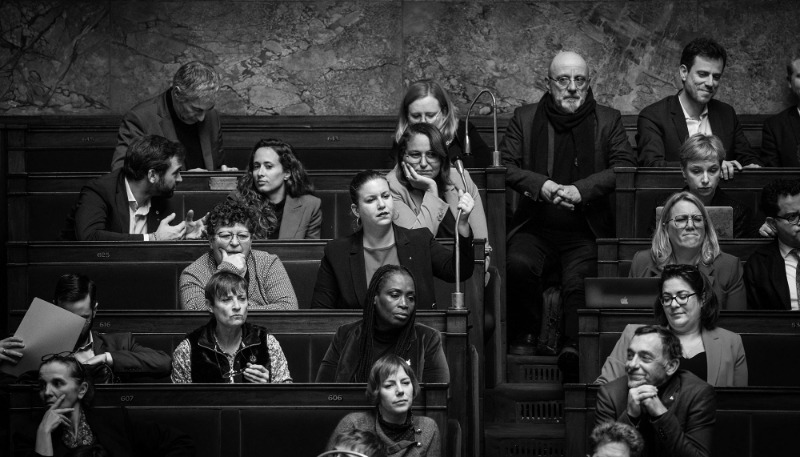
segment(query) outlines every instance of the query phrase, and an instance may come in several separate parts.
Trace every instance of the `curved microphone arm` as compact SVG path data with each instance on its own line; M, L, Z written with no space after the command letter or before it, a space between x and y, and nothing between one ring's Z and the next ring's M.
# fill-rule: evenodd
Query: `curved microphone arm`
M469 123L469 117L472 109L477 101L484 93L488 93L492 99L493 129L493 135L494 149L492 155L492 167L500 166L500 156L498 146L497 121L497 105L495 96L491 91L484 89L477 95L471 104L466 114L465 131L465 144L464 155L468 156L471 155L471 146L468 133Z

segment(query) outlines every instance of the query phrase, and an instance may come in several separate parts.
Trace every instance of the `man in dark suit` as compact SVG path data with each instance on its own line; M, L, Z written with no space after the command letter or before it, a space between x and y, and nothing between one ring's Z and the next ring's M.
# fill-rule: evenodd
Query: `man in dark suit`
M224 165L225 158L219 114L214 108L219 87L219 77L214 68L203 62L193 61L181 66L173 77L173 84L167 91L136 106L124 115L118 133L118 143L113 156L111 165L112 171L121 168L126 154L131 144L137 137L145 135L157 135L182 144L187 152L184 166L187 171L237 171Z
M596 425L608 422L619 422L637 427L645 442L645 457L683 457L710 456L713 428L715 421L716 401L714 388L688 371L679 369L682 348L679 339L668 329L655 325L637 328L628 348L626 367L627 376L615 380L601 387L598 394L595 418Z
M98 333L91 329L98 307L95 283L85 275L77 274L65 274L57 282L54 297L54 304L87 320L75 348L75 357L81 363L94 366L104 364L112 369L115 377L123 381L135 376L146 376L155 378L168 376L171 370L171 357L162 351L155 350L138 345L130 333Z
M614 167L635 167L635 159L622 124L619 111L597 104L590 88L588 65L582 57L572 52L562 52L553 59L546 79L550 89L538 103L517 108L508 126L500 148L504 164L507 168L506 185L523 196L511 222L508 240L508 332L511 354L531 355L536 350L534 336L538 331L543 299L544 282L555 270L560 272L567 342L558 358L567 381L577 378L577 347L578 325L577 310L585 306L584 279L597 275L597 237L614 237L614 225L609 198L615 187Z
M797 273L800 253L800 180L787 180L779 179L768 184L762 191L761 208L766 217L766 223L777 236L774 242L760 248L749 257L745 265L744 278L747 294L748 308L763 310L800 310L798 299L800 292L800 278Z
M178 183L182 180L180 172L185 152L181 144L156 136L142 136L133 141L125 158L125 166L94 180L83 187L77 203L68 216L65 227L60 234L60 240L97 241L158 241L201 238L205 229L205 217L195 221L191 209L184 221L174 226L168 225L175 217L170 200Z
M683 49L679 71L684 85L678 94L667 97L643 109L638 116L636 141L638 148L638 163L640 167L680 167L679 150L686 138L697 133L714 134L722 141L727 156L733 160L723 162L722 170L724 179L732 178L735 170L749 165L756 166L762 165L757 155L753 152L740 124L734 108L727 104L713 99L718 89L727 60L726 50L712 39L696 38Z
M787 109L765 120L762 131L762 139L761 160L764 166L771 167L800 167L800 103ZM787 66L787 79L789 87L800 101L800 57L792 60Z

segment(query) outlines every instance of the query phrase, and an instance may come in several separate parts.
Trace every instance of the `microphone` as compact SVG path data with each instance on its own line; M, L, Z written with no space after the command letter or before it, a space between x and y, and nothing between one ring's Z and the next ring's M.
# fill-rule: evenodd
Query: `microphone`
M493 133L494 149L492 153L492 167L500 167L500 153L498 148L497 121L497 108L496 99L493 93L488 90L484 89L477 95L471 104L466 114L465 127L465 142L464 155L469 156L472 154L471 149L471 145L468 133L470 112L477 101L484 93L488 93L492 99L493 129Z

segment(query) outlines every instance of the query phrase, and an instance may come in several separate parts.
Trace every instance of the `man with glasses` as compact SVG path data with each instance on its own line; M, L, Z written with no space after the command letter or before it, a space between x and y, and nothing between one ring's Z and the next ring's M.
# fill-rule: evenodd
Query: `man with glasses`
M747 166L758 166L762 165L745 136L733 106L714 99L727 61L727 54L724 48L712 39L698 38L686 45L681 56L679 71L682 87L678 94L669 96L643 109L638 116L636 142L638 149L638 162L641 167L680 167L679 149L685 140L695 134L715 135L721 140L729 160L722 161L722 174L724 179L732 178L735 170Z
M798 299L800 292L800 276L798 276L798 260L800 260L800 180L788 180L778 179L763 188L761 199L761 208L766 216L766 222L776 235L776 240L770 244L762 247L752 254L746 263L744 274L749 309L778 310L800 310Z
M290 280L282 263L278 257L263 251L251 250L252 241L257 219L256 209L236 200L228 200L215 206L208 217L208 234L210 250L193 263L184 269L179 280L181 307L188 310L209 310L210 306L206 299L205 290L206 284L217 271L231 271L248 279L248 309L285 310L298 308L298 302Z
M176 217L171 201L178 183L182 181L180 171L185 155L183 146L159 136L149 135L135 139L128 149L123 168L99 177L83 187L77 203L68 216L59 238L65 241L167 241L187 239L197 239L205 234L204 218L193 220L193 210L188 212L184 221L174 225L169 225Z
M627 350L626 375L602 386L598 393L595 420L596 426L608 422L618 422L636 427L644 439L645 455L656 457L710 456L716 408L716 401L714 388L687 370L680 369L681 342L669 329L655 325L636 328Z
M553 273L560 274L561 297L564 305L566 345L559 355L559 365L566 381L577 381L578 355L577 347L578 327L577 310L585 306L584 278L597 275L597 237L614 237L614 219L609 198L615 187L614 167L635 167L635 159L622 124L619 111L596 103L591 90L588 64L575 52L561 52L552 60L546 80L549 89L538 103L516 108L500 147L504 164L507 168L506 185L520 194L520 201L511 223L508 239L508 336L511 354L532 355L537 351L535 336L539 331L544 292ZM556 349L543 343L539 351L543 355Z

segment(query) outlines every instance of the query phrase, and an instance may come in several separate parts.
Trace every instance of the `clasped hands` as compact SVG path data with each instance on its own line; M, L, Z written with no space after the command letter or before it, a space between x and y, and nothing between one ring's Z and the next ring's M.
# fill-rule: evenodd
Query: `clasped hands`
M200 219L194 220L194 214L193 210L189 210L184 221L175 225L168 225L177 216L173 213L161 220L158 228L155 234L158 241L179 240L194 240L206 237L206 228L205 224L209 214L208 213Z
M540 197L549 203L556 204L571 210L574 210L576 205L580 203L582 198L576 186L572 185L560 185L551 180L547 180L540 189Z
M668 411L658 396L658 388L654 386L646 384L641 384L637 386L629 389L627 405L627 413L629 417L634 418L640 417L642 410L643 406L651 418L657 418Z

